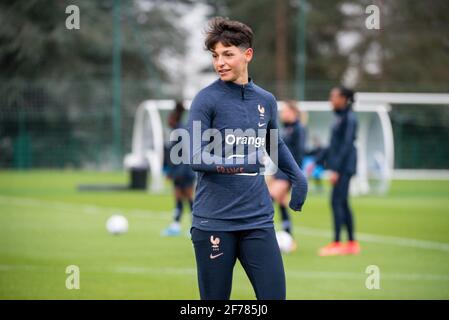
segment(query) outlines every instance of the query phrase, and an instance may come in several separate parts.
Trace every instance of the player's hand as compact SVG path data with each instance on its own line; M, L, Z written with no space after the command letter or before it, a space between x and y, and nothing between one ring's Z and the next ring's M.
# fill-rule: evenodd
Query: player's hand
M330 176L329 178L332 185L336 185L339 179L339 175L338 172L332 171L330 172Z
M307 190L303 190L297 186L296 185L292 185L291 200L290 198L289 206L292 210L297 211L301 211L303 205L305 201L305 197L307 193Z
M297 211L301 211L306 199L308 191L308 185L307 181L304 176L303 179L299 179L299 181L295 183L292 183L291 196L290 203L289 201L289 206L292 210Z

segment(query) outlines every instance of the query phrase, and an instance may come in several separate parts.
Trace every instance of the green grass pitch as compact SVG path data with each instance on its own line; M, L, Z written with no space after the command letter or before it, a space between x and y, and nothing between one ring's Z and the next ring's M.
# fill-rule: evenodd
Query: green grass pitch
M161 196L142 192L79 192L76 188L79 183L127 183L127 173L104 173L69 171L0 171L0 299L199 299L192 244L187 235L190 218L186 213L183 217L183 237L165 238L159 234L170 223L173 201L169 186ZM302 213L293 215L298 251L283 256L286 271L288 299L449 299L449 181L394 181L388 196L368 196L351 198L356 218L357 233L362 245L362 253L358 256L334 257L317 257L317 250L331 239L331 219L327 195L311 194ZM253 290L241 266L237 262L231 299L255 299ZM128 218L130 226L129 233L119 236L112 236L105 231L105 220L114 213L121 213ZM67 265L77 265L80 269L80 290L68 290L65 285ZM380 271L380 289L366 289L365 282L368 276L365 269L372 264L378 266Z

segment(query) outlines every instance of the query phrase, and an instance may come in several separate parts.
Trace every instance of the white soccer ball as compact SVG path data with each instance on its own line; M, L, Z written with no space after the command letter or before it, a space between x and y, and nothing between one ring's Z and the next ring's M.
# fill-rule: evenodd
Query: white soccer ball
M287 232L283 230L281 231L277 231L276 234L276 238L281 252L285 253L289 253L293 251L293 245L294 241L291 235Z
M129 227L127 219L123 216L118 214L114 214L116 215L113 215L107 220L106 225L107 230L112 234L116 235L125 233L128 231L128 227Z

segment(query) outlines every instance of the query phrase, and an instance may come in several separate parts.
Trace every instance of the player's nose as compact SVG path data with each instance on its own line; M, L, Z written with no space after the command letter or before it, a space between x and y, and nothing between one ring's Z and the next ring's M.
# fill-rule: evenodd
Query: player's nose
M222 67L226 64L225 63L223 58L220 54L220 56L218 56L217 61L217 66Z

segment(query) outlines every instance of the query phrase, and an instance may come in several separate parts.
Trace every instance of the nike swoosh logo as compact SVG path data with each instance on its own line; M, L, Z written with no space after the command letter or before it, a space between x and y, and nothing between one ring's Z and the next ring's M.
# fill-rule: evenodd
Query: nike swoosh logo
M258 126L261 127L265 125L265 123L261 124L262 123L258 123Z
M221 254L214 255L210 254L210 259L214 259L224 254L225 253L219 253Z

